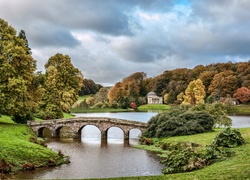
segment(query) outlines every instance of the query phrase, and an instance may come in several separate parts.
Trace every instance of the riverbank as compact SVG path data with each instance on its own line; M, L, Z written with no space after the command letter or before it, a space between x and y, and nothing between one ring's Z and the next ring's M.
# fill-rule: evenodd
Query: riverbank
M96 113L101 112L99 113L109 112L113 113L120 112L132 112L136 110L132 109L126 109L116 108L118 109L112 108L77 108L75 107L71 109L71 113ZM142 105L138 107L136 111L140 112L155 111L165 111L171 109L171 106L164 104L145 104L147 105ZM228 115L249 115L250 117L250 105L238 105L236 106L231 106L228 111Z
M213 164L202 169L190 172L185 173L167 174L169 175L152 176L142 177L144 176L136 177L112 178L109 180L121 179L132 180L145 179L149 180L164 179L187 180L191 180L195 179L200 180L208 180L238 179L249 179L250 175L250 168L249 170L250 162L250 128L243 128L239 129L241 133L243 138L246 140L246 144L245 144L232 149L236 154L232 157L220 162ZM200 144L204 147L212 142L212 141L221 129L215 129L215 131L213 132L199 134L186 136L181 136L159 139L159 141L170 142L187 142L185 141L194 142ZM148 146L144 145L140 145L135 147L146 150L160 153L162 150L154 145Z
M228 109L228 114L231 115L249 115L250 117L250 105L237 105L235 106L231 106L229 110Z
M5 123L0 123L0 142L1 146L0 151L0 160L4 160L13 166L12 171L13 172L20 170L24 168L29 168L27 165L37 168L40 167L54 166L69 162L67 158L62 156L59 152L55 152L50 149L46 148L46 146L43 139L37 138L35 134L31 131L29 127L25 125L21 125L11 124L11 121L8 120L8 117L5 117Z

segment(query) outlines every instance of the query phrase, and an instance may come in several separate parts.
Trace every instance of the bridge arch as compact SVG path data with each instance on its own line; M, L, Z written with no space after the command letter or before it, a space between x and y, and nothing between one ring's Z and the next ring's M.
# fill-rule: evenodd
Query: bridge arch
M130 139L131 138L138 138L142 135L142 131L140 129L136 128L131 128L128 133Z
M123 130L121 127L117 126L113 125L115 126L110 126L110 127L106 129L106 137L108 138L112 138L114 139L119 138L117 139L123 138L124 140L125 134L124 128ZM110 134L112 134L112 133L116 134L114 133L118 134L118 136L114 137L110 136ZM123 137L119 137L119 134L122 136Z
M51 137L52 136L52 132L51 129L45 126L38 128L37 132L37 136L40 137L45 137L45 132L46 134L46 135Z
M100 133L101 136L101 131L99 127L97 125L91 124L86 124L82 126L77 130L77 134L80 139L82 136L83 138L82 133L84 130L84 128L93 127L95 127L97 130L98 128L98 130Z
M55 137L59 138L60 137L66 137L71 138L75 137L73 129L68 125L61 125L63 126L58 126L55 130Z

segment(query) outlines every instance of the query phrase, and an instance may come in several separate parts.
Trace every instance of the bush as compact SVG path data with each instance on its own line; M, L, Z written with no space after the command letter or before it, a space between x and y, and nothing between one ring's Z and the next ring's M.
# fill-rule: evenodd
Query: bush
M102 108L103 104L102 102L99 102L95 104L91 107L94 108Z
M218 133L214 140L212 144L218 146L228 147L230 148L235 147L239 145L241 145L245 143L245 141L241 135L239 131L240 130L228 128Z
M183 110L178 109L167 112L161 113L151 118L149 122L148 123L148 127L145 133L144 132L144 136L149 137L163 137L172 136L183 135L187 135L205 132L212 131L212 130L214 123L213 118L209 113L201 111L202 112L196 111L186 111L186 112Z
M23 116L19 115L14 115L12 118L13 121L19 124L26 124L28 120L34 120L34 116L30 114L28 114Z

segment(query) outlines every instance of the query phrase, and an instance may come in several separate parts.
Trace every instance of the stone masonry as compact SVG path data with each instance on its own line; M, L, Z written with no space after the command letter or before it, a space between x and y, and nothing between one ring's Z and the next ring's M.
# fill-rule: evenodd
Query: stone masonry
M60 129L63 127L69 127L74 135L73 139L74 138L80 138L81 136L81 130L87 125L93 125L97 127L101 132L101 138L103 139L107 139L107 133L109 128L113 127L117 127L121 129L124 133L124 138L125 140L129 139L129 131L132 129L138 129L142 132L144 132L145 131L147 127L147 123L140 122L114 118L100 117L75 117L77 118L63 119L59 119L47 120L40 122L32 121L28 121L27 124L39 137L43 136L43 132L44 128L48 128L50 130L52 138L53 137L60 137Z

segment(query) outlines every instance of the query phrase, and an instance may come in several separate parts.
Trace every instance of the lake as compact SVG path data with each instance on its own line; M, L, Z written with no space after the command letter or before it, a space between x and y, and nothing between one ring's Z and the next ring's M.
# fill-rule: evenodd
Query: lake
M130 140L125 142L123 139L123 132L118 128L109 128L107 141L102 141L100 138L100 131L94 126L86 126L82 131L82 137L80 140L66 139L55 139L51 140L47 143L48 147L56 151L60 150L65 154L70 156L71 164L63 165L53 168L45 168L37 169L34 173L28 172L22 172L16 177L20 179L64 179L95 178L99 178L133 176L142 176L157 175L161 174L161 170L163 167L159 162L159 158L152 153L132 147L138 143L138 137L140 134L140 130L133 130L130 134ZM80 116L103 117L108 117L147 122L151 117L156 115L156 112L125 112L123 113L89 113L75 114L77 118ZM232 120L233 126L231 127L237 128L250 127L250 116L229 116Z

